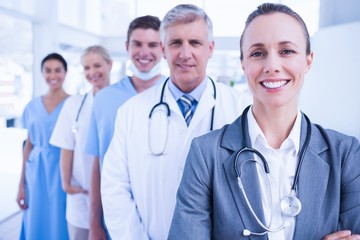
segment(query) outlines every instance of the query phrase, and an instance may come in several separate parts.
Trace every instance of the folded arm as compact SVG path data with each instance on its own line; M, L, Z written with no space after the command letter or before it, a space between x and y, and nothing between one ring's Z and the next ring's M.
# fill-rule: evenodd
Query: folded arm
M205 239L211 239L212 225L211 213L212 211L211 207L212 205L211 201L212 195L209 172L196 139L192 143L186 162L183 176L177 195L177 201L173 218L169 234L169 239Z
M335 232L328 235L323 238L323 240L352 239L350 240L360 239L360 181L360 147L359 143L357 139L353 138L349 149L345 154L345 158L342 169L341 204L339 226L340 231Z
M87 194L87 191L83 189L79 186L75 186L71 184L73 165L73 158L74 152L71 150L61 149L60 161L61 179L62 187L65 192L69 194L73 194L82 193Z

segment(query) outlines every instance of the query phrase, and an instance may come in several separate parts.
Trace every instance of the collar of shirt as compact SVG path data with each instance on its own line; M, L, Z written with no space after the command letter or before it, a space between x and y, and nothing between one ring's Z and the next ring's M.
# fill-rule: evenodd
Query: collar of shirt
M254 147L259 144L266 146L269 146L265 137L257 122L256 121L252 111L252 106L251 108L248 115L247 114L248 122L248 129L251 142L251 145ZM296 153L297 155L299 150L300 144L301 121L301 113L299 109L297 115L295 122L291 131L289 135L285 141L284 141L280 147L280 149L286 149L291 147L295 147Z
M270 228L278 227L287 222L288 226L282 230L268 233L268 239L271 240L275 239L279 240L292 239L293 237L296 221L295 217L287 217L282 215L280 207L281 199L289 193L293 182L297 164L297 157L299 149L301 125L301 112L298 110L297 116L293 127L289 135L281 145L279 149L274 149L269 146L265 137L255 119L251 109L251 110L247 117L248 119L249 134L251 141L252 147L261 152L267 161L271 172L269 178L265 177L263 166L257 168L259 179L259 183L265 220L267 224L271 224Z
M188 94L192 96L197 102L197 104L200 100L201 96L207 85L207 76L194 90L189 93ZM184 93L170 80L168 86L170 91L174 97L177 102L182 95L186 94Z

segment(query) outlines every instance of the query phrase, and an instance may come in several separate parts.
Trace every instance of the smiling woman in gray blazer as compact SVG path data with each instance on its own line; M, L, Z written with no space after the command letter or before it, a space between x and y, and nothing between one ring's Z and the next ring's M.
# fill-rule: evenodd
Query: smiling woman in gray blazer
M193 140L177 196L177 202L168 239L323 239L359 239L360 227L360 145L357 139L311 123L309 119L298 109L298 97L306 74L310 69L313 59L307 27L301 17L285 5L265 3L261 5L249 16L240 41L242 67L247 78L249 87L253 94L253 104L235 122L220 129Z

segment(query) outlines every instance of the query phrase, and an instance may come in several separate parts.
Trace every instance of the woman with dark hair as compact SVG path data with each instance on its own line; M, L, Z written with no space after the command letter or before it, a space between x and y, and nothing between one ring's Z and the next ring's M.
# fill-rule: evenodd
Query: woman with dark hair
M60 55L56 53L51 53L42 60L41 67L42 74L48 86L48 90L46 94L35 98L28 103L24 111L22 119L23 125L28 131L28 137L25 143L23 154L23 161L22 170L17 199L19 207L24 210L20 239L33 239L42 240L55 239L64 240L68 239L67 227L65 218L66 200L66 193L61 189L60 168L60 148L54 146L48 143L60 111L68 95L62 87L67 73L67 64L64 58Z

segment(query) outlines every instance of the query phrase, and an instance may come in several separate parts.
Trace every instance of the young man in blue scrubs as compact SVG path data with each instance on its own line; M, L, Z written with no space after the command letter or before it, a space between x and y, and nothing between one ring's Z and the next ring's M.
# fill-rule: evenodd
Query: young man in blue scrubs
M85 144L85 152L94 156L95 158L91 180L90 199L90 232L89 239L106 239L106 231L102 219L102 211L100 191L100 172L104 156L114 132L114 125L117 109L126 101L131 97L149 88L165 78L160 75L160 62L162 55L160 44L160 32L159 34L160 21L157 17L151 16L144 16L135 19L130 23L127 34L126 49L129 55L131 62L130 70L134 73L131 77L127 76L118 82L105 88L96 95L94 101L91 119L86 143Z

